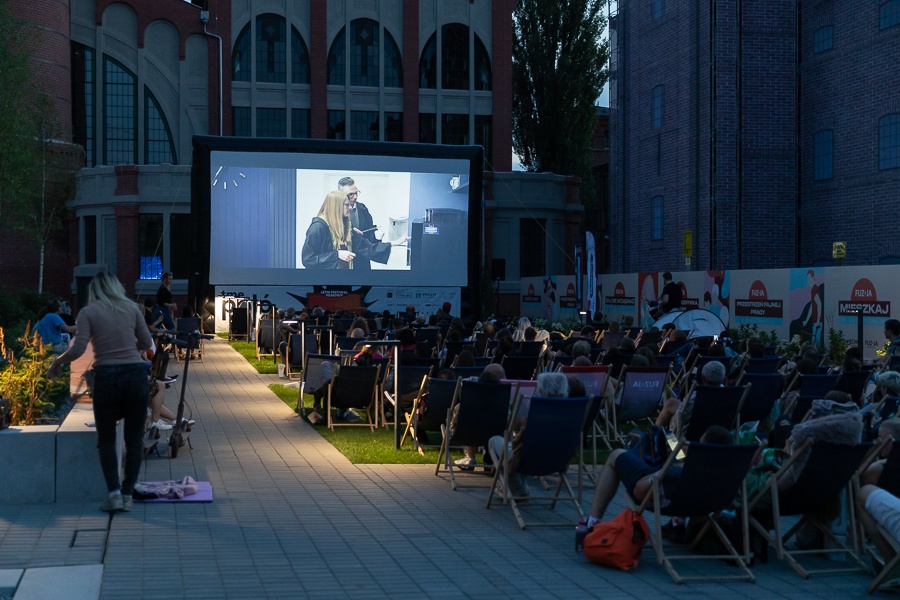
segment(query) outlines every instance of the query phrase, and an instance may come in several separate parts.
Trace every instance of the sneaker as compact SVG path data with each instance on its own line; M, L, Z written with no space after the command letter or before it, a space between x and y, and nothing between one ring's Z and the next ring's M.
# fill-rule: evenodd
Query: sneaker
M352 410L349 410L344 413L343 418L346 421L352 423L360 422L362 420L359 414Z
M454 461L454 466L460 469L465 470L474 470L477 460L475 457L464 457Z
M116 493L107 497L107 498L100 506L101 511L112 513L123 511L124 507L123 497L120 493Z
M127 512L131 511L133 507L133 500L132 495L122 494L122 504L123 506L122 511Z
M156 427L160 431L167 431L173 429L173 425L164 421L163 419L159 419L157 422L153 423L152 427Z
M165 377L159 378L156 380L160 383L165 384L170 384L174 382L175 378L167 376Z
M186 418L183 418L182 421L183 426L190 427L192 427L196 422L195 420Z

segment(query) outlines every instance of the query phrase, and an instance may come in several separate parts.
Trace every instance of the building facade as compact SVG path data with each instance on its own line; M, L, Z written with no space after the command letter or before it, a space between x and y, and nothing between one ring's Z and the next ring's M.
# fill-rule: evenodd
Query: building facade
M896 208L900 194L896 90L900 57L900 2L888 0L850 6L829 0L802 3L790 0L692 2L619 0L611 21L611 218L613 271L773 268L829 262L833 242L845 241L849 250L844 264L876 264L899 254L888 222L871 217Z

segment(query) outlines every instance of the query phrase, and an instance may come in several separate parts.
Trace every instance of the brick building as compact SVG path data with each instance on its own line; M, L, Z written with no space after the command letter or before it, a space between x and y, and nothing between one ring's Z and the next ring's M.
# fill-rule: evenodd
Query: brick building
M611 20L611 217L613 271L685 269L682 249L685 232L693 234L692 269L771 268L829 262L832 242L848 242L847 264L870 264L893 261L900 253L890 221L873 217L897 208L900 195L900 110L896 98L900 48L900 0L881 0L860 6L826 0L799 3L792 0L719 0L713 3L619 0Z

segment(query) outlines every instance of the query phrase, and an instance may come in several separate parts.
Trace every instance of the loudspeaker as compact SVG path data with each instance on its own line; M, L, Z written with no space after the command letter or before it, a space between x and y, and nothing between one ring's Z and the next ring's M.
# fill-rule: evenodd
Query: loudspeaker
M494 258L491 262L491 268L492 280L505 280L505 258Z

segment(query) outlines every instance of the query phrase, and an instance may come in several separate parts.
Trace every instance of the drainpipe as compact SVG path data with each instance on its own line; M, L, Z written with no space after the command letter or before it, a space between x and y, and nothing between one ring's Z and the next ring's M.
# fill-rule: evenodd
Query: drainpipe
M209 20L209 10L202 10L200 13L200 19L203 26L203 33L208 37L215 38L218 42L218 106L219 122L218 135L224 135L223 128L223 42L221 37L215 34L208 32L207 27Z

